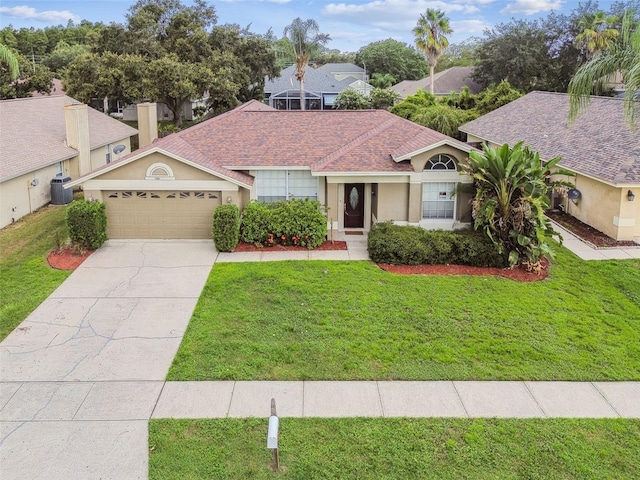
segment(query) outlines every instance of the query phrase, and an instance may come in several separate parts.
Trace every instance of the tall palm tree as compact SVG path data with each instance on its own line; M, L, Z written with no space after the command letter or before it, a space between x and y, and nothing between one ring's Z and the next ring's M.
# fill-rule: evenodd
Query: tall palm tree
M295 57L296 69L295 75L300 85L300 109L305 111L304 77L305 75L305 70L308 65L312 53L321 46L332 40L328 34L319 33L319 25L315 20L311 19L303 20L299 17L293 20L291 24L285 27L283 34L291 43Z
M449 24L449 19L445 17L445 13L437 9L427 9L425 14L421 14L416 25L412 31L415 37L416 46L425 53L426 58L430 68L430 76L431 80L430 91L434 95L434 70L438 60L442 54L443 50L449 45L448 39L444 35L449 34L453 32Z
M11 80L16 80L19 76L19 64L17 56L12 52L10 48L3 44L0 44L0 64L5 65L8 69Z
M624 102L625 117L631 128L635 126L635 114L638 107L637 95L640 91L640 27L639 22L635 20L633 12L626 12L623 17L620 41L614 43L608 48L580 67L576 72L569 84L568 92L570 96L570 108L569 119L573 120L589 105L592 92L599 93L605 83L609 81L619 72L625 85Z
M587 60L591 60L596 54L607 49L615 42L619 35L619 31L614 26L617 20L617 16L607 16L602 10L589 14L579 20L578 23L581 33L577 35L574 42L576 47L584 51L586 56Z

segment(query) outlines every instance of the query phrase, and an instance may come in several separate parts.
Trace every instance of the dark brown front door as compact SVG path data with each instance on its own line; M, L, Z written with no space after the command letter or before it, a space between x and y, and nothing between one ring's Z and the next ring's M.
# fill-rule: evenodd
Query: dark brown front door
M344 224L345 228L364 228L364 184L345 184L345 193Z

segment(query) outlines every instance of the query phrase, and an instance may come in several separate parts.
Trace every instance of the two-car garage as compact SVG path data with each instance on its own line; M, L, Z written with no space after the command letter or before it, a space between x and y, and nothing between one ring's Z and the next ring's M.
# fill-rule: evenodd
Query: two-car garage
M109 238L158 239L202 239L211 238L212 218L214 209L221 204L221 191L199 191L121 191L105 191L102 198L106 204L108 220L107 233Z

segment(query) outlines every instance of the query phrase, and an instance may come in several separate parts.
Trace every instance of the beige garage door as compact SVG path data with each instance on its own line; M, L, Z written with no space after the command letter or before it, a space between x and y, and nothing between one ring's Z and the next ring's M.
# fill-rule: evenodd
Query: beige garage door
M211 238L212 216L215 209L221 202L221 192L178 191L172 192L132 191L111 191L104 194L108 223L107 229L109 238L195 239Z

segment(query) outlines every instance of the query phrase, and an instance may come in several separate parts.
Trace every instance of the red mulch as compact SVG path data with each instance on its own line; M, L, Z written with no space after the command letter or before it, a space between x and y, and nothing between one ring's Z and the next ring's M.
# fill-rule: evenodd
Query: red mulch
M569 214L558 211L547 211L547 216L578 237L596 247L623 247L638 246L634 241L618 241L612 238L600 231L586 224Z
M307 251L309 250L305 247L291 245L287 246L279 244L276 244L272 246L258 246L251 244L240 242L235 249L234 252L245 252L268 251ZM326 241L319 246L313 249L314 251L341 250L347 250L347 245L346 241Z
M502 276L516 281L525 282L531 282L543 280L548 276L548 262L544 262L544 268L539 274L528 272L523 268L518 268L508 269L477 267L457 265L419 265L415 266L409 265L400 265L378 264L380 268L391 273L405 275L415 274L424 275L462 275L485 276Z
M53 268L61 270L74 270L95 251L92 250L88 251L83 254L78 254L72 246L64 246L48 254L47 259L49 265Z

